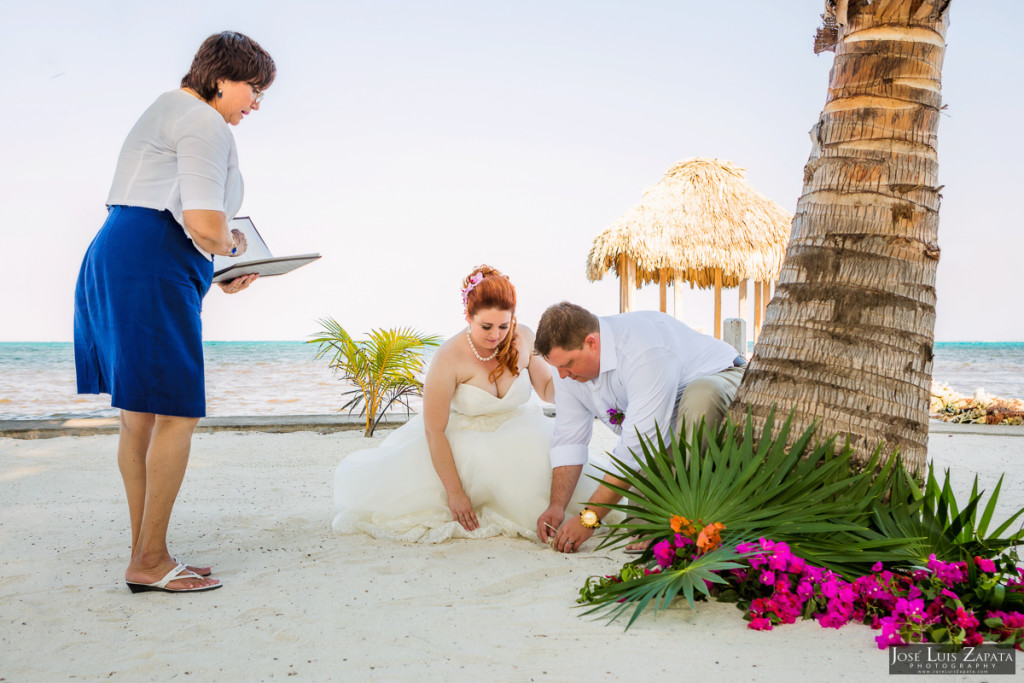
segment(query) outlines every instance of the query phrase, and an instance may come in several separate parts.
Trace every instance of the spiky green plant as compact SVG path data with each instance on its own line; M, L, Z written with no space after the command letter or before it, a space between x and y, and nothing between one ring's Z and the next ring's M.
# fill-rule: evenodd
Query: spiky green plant
M972 567L974 557L993 558L1024 542L1024 528L1011 532L1014 522L1024 514L1023 507L990 532L990 528L1004 479L1001 475L984 508L984 492L978 491L978 477L974 478L971 494L961 509L950 485L950 471L946 469L944 483L940 486L931 466L923 489L907 476L897 477L891 499L888 504L876 507L872 520L875 528L887 537L907 537L906 560L923 566L931 554L946 562L966 561Z
M710 596L709 584L725 584L726 580L718 573L744 567L737 561L746 556L736 552L734 548L723 545L696 558L687 564L674 566L657 573L644 573L642 561L626 563L615 580L590 576L580 593L579 602L593 606L583 614L604 612L610 623L632 607L633 612L626 625L626 630L630 627L649 604L653 604L655 613L662 609L667 609L679 594L683 595L692 608L698 595Z
M423 383L417 376L423 368L423 350L428 346L438 346L441 337L423 334L409 328L371 330L368 339L356 341L332 318L319 320L324 331L308 342L320 344L316 358L330 356L330 366L356 387L341 394L352 396L340 409L351 412L360 409L360 415L365 417L365 436L371 436L388 409L396 403L408 407L408 398L422 394Z
M641 437L642 456L629 464L613 458L616 470L605 472L628 483L628 489L605 484L631 501L611 506L626 512L627 520L614 526L602 545L618 546L635 540L653 542L674 536L669 521L675 514L703 524L718 522L727 526L721 537L734 544L764 536L789 543L797 555L843 574L855 575L864 563L895 560L904 541L889 539L871 529L872 506L886 495L899 464L896 458L880 466L880 451L875 452L866 470L852 473L850 446L838 450L834 438L812 445L816 427L812 425L788 449L786 444L792 421L792 415L783 424L776 438L754 439L752 420L739 427L726 420L718 432L705 440L702 422L686 442L671 435L667 444L659 431L654 438ZM770 434L775 415L769 416L764 433Z
M603 471L627 483L626 488L604 483L630 501L609 506L627 513L624 522L614 525L601 546L620 546L634 540L647 541L649 550L634 564L651 566L653 543L675 536L670 521L677 515L701 526L722 523L720 546L698 555L691 561L657 573L635 576L635 570L624 569L629 580L587 581L580 600L592 606L585 614L606 611L613 620L632 607L633 611L627 629L652 601L656 610L668 607L681 592L692 607L696 594L710 595L708 584L724 583L718 572L739 567L744 556L735 551L736 544L764 537L789 543L795 555L851 576L867 564L898 558L905 541L886 538L869 528L873 505L886 494L896 469L903 471L896 458L879 468L879 451L874 454L868 470L853 472L849 445L837 450L834 438L812 445L815 429L812 424L788 449L786 445L793 415L783 423L776 438L754 439L752 419L739 427L726 420L718 431L705 439L705 424L681 434L691 433L689 441L679 440L670 432L668 444L658 430L653 438L640 436L642 454L631 464L613 457L614 470ZM768 418L764 434L772 434L773 414Z
M865 467L853 464L849 445L837 450L834 438L813 445L814 425L786 448L792 418L786 420L776 437L755 439L749 415L744 427L725 422L717 433L706 436L703 423L694 430L689 441L678 441L672 433L667 444L659 432L652 438L641 437L641 454L628 464L613 457L614 469L604 471L627 483L625 487L603 484L628 498L630 502L608 506L626 512L627 518L613 529L600 546L619 546L633 540L648 541L649 549L637 560L626 564L615 577L591 577L583 587L579 601L591 607L584 613L606 612L612 620L633 608L627 629L650 603L658 610L666 608L681 593L693 607L695 597L711 595L710 585L726 583L719 573L743 565L744 556L735 551L737 544L764 538L786 542L797 556L851 579L867 573L879 560L896 569L924 565L932 552L943 561L967 561L971 600L993 609L1018 605L1023 597L990 577L979 578L973 557L996 558L1008 567L1017 559L1011 548L1024 542L1024 530L1008 533L1024 507L989 533L1002 478L979 516L982 500L976 482L966 506L958 506L947 476L941 488L930 469L922 489L904 468L898 455L882 464L878 447ZM654 573L653 543L674 537L673 516L684 517L698 527L716 522L724 525L720 546ZM762 434L771 435L775 415L770 415Z
M990 531L1004 477L1001 475L986 504L975 475L971 492L964 505L959 504L950 483L950 473L947 468L941 487L931 464L923 487L919 487L913 479L904 475L896 478L890 500L876 507L873 516L873 527L889 538L906 538L907 544L901 552L906 557L895 565L907 569L926 566L931 556L945 562L964 562L967 569L966 585L957 588L963 602L977 609L1020 611L1024 608L1024 592L1008 591L1005 585L991 575L979 572L974 558L994 560L997 566L1007 568L1016 566L1018 559L1015 547L1024 544L1024 527L1012 532L1013 525L1024 513L1024 506Z

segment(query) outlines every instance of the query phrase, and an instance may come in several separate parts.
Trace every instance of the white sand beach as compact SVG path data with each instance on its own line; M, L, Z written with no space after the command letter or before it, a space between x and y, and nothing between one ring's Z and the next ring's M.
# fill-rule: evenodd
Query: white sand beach
M329 434L232 432L198 434L170 530L171 551L186 561L213 565L225 588L195 595L131 594L122 580L129 547L126 506L115 461L116 435L105 435L33 440L0 439L0 542L3 570L0 580L0 681L113 680L263 681L295 677L319 681L646 681L669 675L712 680L870 681L888 679L886 652L876 649L873 630L856 625L833 631L808 621L766 632L750 631L735 606L710 602L643 616L631 629L582 617L574 601L585 577L618 569L625 557L621 552L593 552L593 539L576 555L562 555L526 538L454 541L432 546L378 542L364 535L332 535L332 471L341 457L374 442L352 431ZM932 433L929 457L953 470L956 490L966 493L975 472L989 491L1004 471L1002 515L1024 503L1024 437L998 435Z

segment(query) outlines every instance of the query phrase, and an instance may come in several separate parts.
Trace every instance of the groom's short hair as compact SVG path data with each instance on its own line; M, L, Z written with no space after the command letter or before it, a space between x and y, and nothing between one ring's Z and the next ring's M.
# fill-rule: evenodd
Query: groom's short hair
M583 347L584 340L589 334L598 333L600 329L598 318L583 307L564 301L547 308L542 315L537 327L534 348L535 353L545 357L556 347L566 350L575 350Z

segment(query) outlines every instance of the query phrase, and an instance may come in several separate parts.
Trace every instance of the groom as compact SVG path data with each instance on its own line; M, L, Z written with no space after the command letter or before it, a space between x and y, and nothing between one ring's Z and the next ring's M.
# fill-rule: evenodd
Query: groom
M537 327L534 350L559 371L555 384L556 417L550 456L553 466L550 505L537 520L537 534L543 542L553 537L556 550L572 553L593 534L599 520L610 511L604 506L618 502L622 496L600 485L579 516L565 521L565 512L587 459L595 416L621 435L612 455L627 463L635 460L629 451L641 454L639 434L654 438L657 426L665 436L670 428L678 434L684 421L688 427L703 418L713 427L724 417L743 376L744 361L729 344L697 332L665 313L649 311L633 312L598 318L581 307L564 301L546 309ZM605 481L626 488L628 483L606 474Z

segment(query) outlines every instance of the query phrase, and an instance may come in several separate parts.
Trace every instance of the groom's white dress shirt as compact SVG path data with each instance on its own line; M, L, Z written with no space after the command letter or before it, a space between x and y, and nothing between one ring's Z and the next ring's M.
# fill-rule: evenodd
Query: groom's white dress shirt
M679 397L692 380L730 368L737 354L731 345L698 332L672 317L661 312L641 311L599 318L600 334L600 374L595 380L583 382L554 375L556 414L550 458L553 467L586 464L595 416L621 435L612 455L630 463L630 451L641 453L638 432L648 437L655 437L655 424L665 435L673 426ZM609 410L613 408L625 416L621 426L611 425Z

